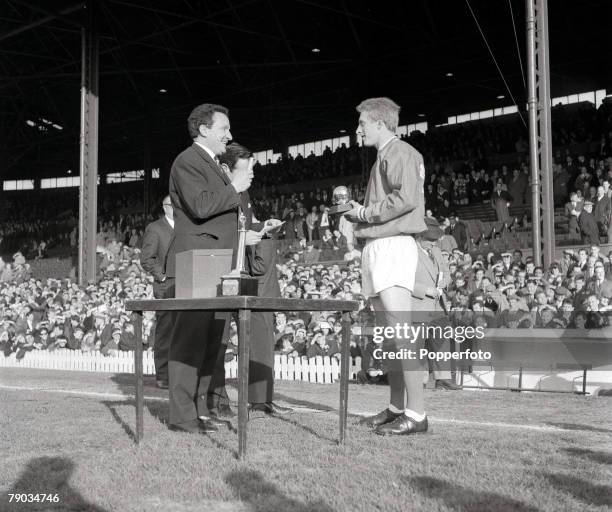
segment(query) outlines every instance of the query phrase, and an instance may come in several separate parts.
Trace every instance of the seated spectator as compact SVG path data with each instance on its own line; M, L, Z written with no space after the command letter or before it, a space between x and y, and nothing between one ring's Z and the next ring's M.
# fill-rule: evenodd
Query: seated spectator
M320 258L324 261L333 259L337 251L337 246L335 246L333 236L330 230L326 229L320 242L321 244L321 253Z

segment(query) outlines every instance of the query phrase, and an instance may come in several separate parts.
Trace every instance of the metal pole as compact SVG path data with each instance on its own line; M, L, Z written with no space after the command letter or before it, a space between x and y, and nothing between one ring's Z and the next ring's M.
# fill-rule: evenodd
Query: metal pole
M539 148L540 168L540 179L542 186L542 244L544 265L548 267L555 259L555 236L554 213L553 177L551 118L550 76L549 53L548 22L547 0L536 0L536 20L537 24L536 39L538 63L538 90L539 102L538 119L540 142Z
M536 264L550 265L554 260L555 241L554 220L554 205L552 177L552 138L551 133L549 52L547 8L547 0L526 0L527 55L528 61L528 95L530 158L532 182L532 196L533 256Z
M97 204L98 157L98 119L99 43L95 24L94 1L87 3L88 15L87 28L82 29L82 63L81 86L80 145L79 164L81 181L80 185L79 210L79 284L83 285L96 277L96 250Z
M541 256L541 238L540 229L541 225L540 214L540 195L538 145L536 73L536 57L535 34L536 28L534 0L526 0L526 17L527 51L528 91L529 139L531 182L532 206L532 238L533 258L536 265L540 265L542 261Z

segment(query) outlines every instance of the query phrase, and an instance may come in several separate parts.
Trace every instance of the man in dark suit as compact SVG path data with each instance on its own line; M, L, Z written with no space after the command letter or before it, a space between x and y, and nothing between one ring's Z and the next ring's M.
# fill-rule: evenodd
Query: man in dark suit
M260 411L270 414L284 414L290 412L290 408L281 406L273 402L274 378L274 320L272 312L253 312L251 316L251 331L249 355L249 381L248 400L252 411ZM246 256L247 269L252 276L258 278L258 297L281 297L280 287L276 270L277 250L274 238L276 230L271 230L259 243L247 247ZM248 149L236 143L231 143L225 153L219 158L222 169L231 176L242 167L248 166L249 160L253 155ZM264 227L264 223L259 222L253 214L249 193L244 191L241 195L241 208L246 218L246 228L260 231ZM224 371L223 362L219 360L215 374Z
M457 243L457 248L463 252L467 252L468 242L468 235L466 225L460 222L456 212L452 212L449 218L450 224L446 229L444 233L452 235L455 239Z
M594 201L593 215L599 228L600 234L605 234L607 233L609 221L612 209L612 203L609 197L605 193L603 186L599 186L597 189L597 195Z
M491 197L491 203L497 214L497 221L504 223L511 220L509 209L510 204L513 200L513 197L508 192L504 190L504 186L502 182L498 181L496 188Z
M169 248L174 236L174 222L172 205L169 196L165 196L162 202L163 216L148 225L145 230L140 257L141 267L154 277L153 291L155 298L163 299L173 296L174 277L166 277L166 265ZM156 316L154 351L154 359L156 374L157 386L164 389L168 389L168 358L173 322L173 311L157 311Z
M581 237L580 235L579 216L582 210L584 201L580 200L577 194L575 192L570 195L570 201L565 206L565 213L568 219L568 227L569 239L576 241L580 241Z
M237 242L239 194L249 188L253 177L252 160L247 168L234 173L231 179L218 165L216 157L224 153L231 138L228 110L224 107L212 104L203 104L194 109L188 119L188 128L194 144L177 156L172 166L169 184L170 197L174 209L175 237L169 253L166 276L174 278L176 274L176 254L193 249L236 249ZM209 407L209 401L215 390L210 385L226 325L226 318L215 316L215 312L177 312L175 319L169 356L169 388L170 408L169 419L170 429L198 433L215 432L223 423ZM248 234L247 243L253 243L252 234Z
M583 206L583 210L580 213L578 220L582 237L583 244L591 244L600 245L599 230L597 223L592 213L593 204L590 200L586 200Z

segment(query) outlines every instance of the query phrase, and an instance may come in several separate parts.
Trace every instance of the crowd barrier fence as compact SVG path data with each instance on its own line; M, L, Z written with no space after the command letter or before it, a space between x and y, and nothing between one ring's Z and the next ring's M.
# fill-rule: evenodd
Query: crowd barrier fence
M612 388L612 365L603 366L589 365L588 374L582 366L562 364L552 366L547 370L516 364L516 368L485 366L477 362L470 371L456 377L469 389L507 389L529 391L556 391L580 393L592 393L601 388ZM98 351L84 352L78 350L58 349L52 352L35 350L26 353L24 357L18 360L15 353L8 355L0 354L0 368L27 368L112 373L134 373L134 354L130 351L120 351L114 355L106 356ZM334 357L318 356L314 358L300 357L295 358L275 353L274 374L276 380L303 381L324 384L339 382L340 370L339 360ZM143 367L145 375L155 375L153 354L150 350L143 353ZM361 357L351 358L349 378L354 380L361 369ZM227 378L237 378L238 367L237 358L225 364Z
M53 351L35 350L26 353L23 358L18 360L15 353L8 355L0 354L0 367L34 368L43 369L81 371L109 373L134 373L134 353L130 351L119 351L115 354L106 356L98 351L83 352L79 350L57 349ZM314 358L301 357L295 358L284 355L275 354L274 371L276 379L305 381L317 383L332 383L340 380L340 363L335 357L327 357L318 356ZM143 356L143 371L145 375L154 375L155 371L153 355L153 351L144 351ZM237 358L225 364L227 378L237 378L238 372ZM350 379L355 379L358 372L361 368L361 358L352 358L350 365Z

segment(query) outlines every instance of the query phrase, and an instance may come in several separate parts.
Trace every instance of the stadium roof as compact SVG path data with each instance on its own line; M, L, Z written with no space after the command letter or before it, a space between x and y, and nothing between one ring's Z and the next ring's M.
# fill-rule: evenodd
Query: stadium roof
M193 106L203 102L218 102L230 108L234 138L255 150L283 147L288 144L334 136L341 130L353 131L356 120L355 105L366 96L387 95L403 106L401 123L420 121L441 122L448 115L507 105L525 103L525 18L523 1L489 0L404 0L380 2L339 0L186 0L174 2L135 0L100 0L96 2L100 38L100 170L142 168L145 138L149 140L154 164L165 167L188 142L185 119ZM0 178L60 175L68 168L77 168L78 153L81 57L81 27L86 17L83 1L0 0ZM553 96L610 87L609 0L584 0L580 2L549 1L550 52Z

